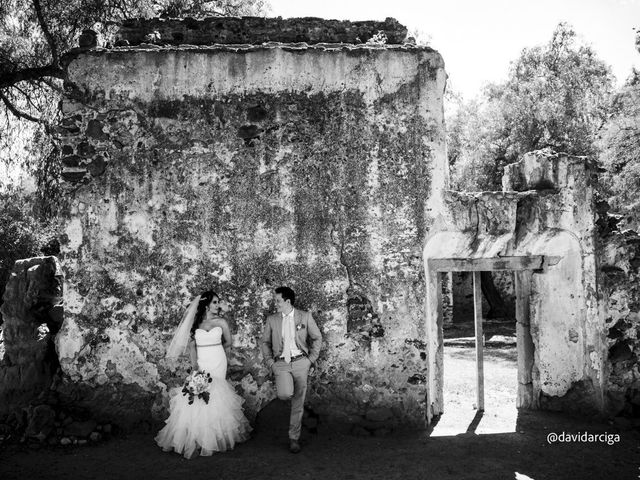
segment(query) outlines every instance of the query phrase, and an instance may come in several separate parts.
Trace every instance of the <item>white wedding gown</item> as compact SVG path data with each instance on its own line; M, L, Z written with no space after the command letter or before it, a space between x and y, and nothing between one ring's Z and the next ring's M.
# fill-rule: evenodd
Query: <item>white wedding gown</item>
M199 369L211 374L213 381L209 385L210 396L208 404L196 397L193 404L189 405L187 396L183 395L181 386L171 389L170 414L164 427L155 438L156 443L165 451L174 451L190 458L196 454L207 456L215 452L232 449L236 443L247 440L252 429L242 410L243 400L226 380L227 359L221 343L222 331L221 327L215 327L208 331L201 329L195 331L198 365Z

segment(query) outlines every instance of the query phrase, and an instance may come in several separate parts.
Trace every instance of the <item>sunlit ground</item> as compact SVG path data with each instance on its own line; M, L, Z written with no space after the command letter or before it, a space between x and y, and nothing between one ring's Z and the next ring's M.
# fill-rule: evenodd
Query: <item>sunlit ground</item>
M488 340L484 352L484 372L485 410L481 416L476 408L476 371L475 348L472 339L455 339L445 340L444 357L444 412L430 436L453 436L468 433L487 434L515 432L517 416L516 402L517 382L517 353L514 337L497 337ZM501 347L496 348L489 345L499 340Z

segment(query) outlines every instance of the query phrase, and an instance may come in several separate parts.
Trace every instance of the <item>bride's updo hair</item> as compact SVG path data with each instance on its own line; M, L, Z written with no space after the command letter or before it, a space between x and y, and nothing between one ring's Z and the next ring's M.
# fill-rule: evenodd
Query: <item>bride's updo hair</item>
M210 291L206 291L200 294L200 298L194 320L191 330L191 335L194 336L196 329L200 326L206 315L206 311L214 297L219 301L219 297L216 292Z

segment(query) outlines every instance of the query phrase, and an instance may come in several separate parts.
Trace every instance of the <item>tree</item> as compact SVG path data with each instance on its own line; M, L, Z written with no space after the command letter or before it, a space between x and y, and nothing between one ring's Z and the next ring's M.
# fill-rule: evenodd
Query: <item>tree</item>
M0 161L7 163L24 162L28 170L37 174L40 186L44 189L50 176L56 174L55 155L50 139L51 127L57 122L59 98L63 95L62 84L65 73L62 63L65 53L77 43L84 30L90 28L107 38L113 35L116 25L124 18L186 15L195 17L207 15L263 15L268 7L265 0L218 0L214 1L192 0L0 0L0 152L9 152L8 146L23 143L27 153L23 156L0 154Z
M2 29L0 35L0 99L7 110L17 117L45 124L47 119L37 114L43 111L42 95L48 89L58 90L59 86L56 81L64 78L64 69L61 63L62 56L76 43L83 29L95 28L108 36L110 28L125 18L159 16L246 15L264 13L266 6L265 0L219 0L215 1L189 0L4 0L0 2L0 16Z
M612 211L625 215L621 227L627 228L640 229L640 200L637 193L640 189L640 71L633 70L632 74L625 84L613 97L610 116L602 132L600 144L602 150L601 163L605 170L602 178Z
M124 18L159 15L174 16L184 13L191 16L218 15L244 15L265 13L266 3L262 0L218 0L211 2L194 0L0 0L0 162L7 164L19 164L35 176L38 182L38 191L35 196L10 188L0 193L0 303L6 282L15 260L36 255L41 251L47 254L55 254L55 248L46 248L46 243L56 236L46 219L53 215L56 181L59 170L55 148L51 140L52 127L57 121L59 100L64 93L62 83L65 74L63 63L64 54L76 44L84 29L92 28L109 38L116 24Z
M599 160L604 170L600 183L604 188L603 194L607 197L607 204L611 211L619 215L617 222L618 228L623 229L631 228L636 230L640 230L640 202L637 193L640 188L640 72L634 68L624 85L613 95L609 109L609 116L599 138L599 146L601 153ZM636 33L635 42L636 48L640 54L640 29L635 29Z
M20 190L9 187L6 191L0 193L0 240L0 306L3 302L2 297L12 269L16 260L44 254L48 255L57 254L59 248L53 228L45 222L38 221L33 214L32 210L33 202L32 194L27 194ZM2 324L2 317L0 313L0 328Z
M588 46L578 44L576 33L566 24L560 23L554 32L551 41L544 47L526 49L512 67L510 77L504 87L490 92L500 100L505 121L507 134L507 160L515 160L525 152L549 147L555 150L577 155L594 155L596 135L606 119L609 99L612 92L613 78L609 67L597 57L594 51Z
M598 59L590 47L580 43L575 32L567 24L559 23L547 45L524 49L518 59L512 63L507 82L487 86L479 99L458 103L454 113L448 117L448 151L452 188L463 190L500 190L504 166L515 161L526 152L549 147L569 154L597 156L597 134L606 120L613 79L608 66ZM504 316L504 304L495 287L490 272L482 272L483 292L491 307L492 316Z
M482 188L490 190L499 189L503 166L516 160L527 151L549 148L570 154L593 156L597 154L597 134L605 122L613 83L613 77L608 66L599 59L591 47L580 42L574 30L568 24L560 23L554 31L551 40L545 45L524 49L518 59L512 63L507 81L501 84L489 85L483 93L478 107L469 104L472 120L477 127L468 127L462 138L455 141L464 147L457 155L454 179L461 187L484 178ZM468 165L480 166L482 173L471 178L464 177L469 171ZM464 118L452 120L465 122Z
M496 102L491 102L481 98L466 102L460 101L455 112L447 122L447 140L448 156L451 173L451 188L459 190L479 191L500 189L502 170L505 166L503 141L500 134L502 130L500 111Z

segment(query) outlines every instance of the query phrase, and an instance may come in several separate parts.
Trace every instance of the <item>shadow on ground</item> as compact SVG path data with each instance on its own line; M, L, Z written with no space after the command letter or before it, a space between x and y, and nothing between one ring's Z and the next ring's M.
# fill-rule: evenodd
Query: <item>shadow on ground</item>
M238 480L243 479L431 479L450 478L473 479L535 479L637 478L640 434L631 430L621 431L606 423L585 421L558 414L541 412L519 412L514 432L480 435L474 433L482 418L474 418L465 433L454 436L431 436L432 431L397 431L386 437L355 437L326 430L319 425L317 434L304 433L302 453L293 455L287 449L286 429L263 420L252 439L229 452L187 460L174 453L163 453L154 445L152 433L125 436L102 443L83 447L48 447L35 451L19 445L4 446L0 452L0 476L3 480L20 479L135 479L139 478L169 479L206 478ZM619 435L620 441L610 445L605 442L581 442L548 444L547 435L551 433L582 433Z
M45 447L35 450L23 445L0 445L0 480L44 479L86 480L127 479L213 479L217 480L266 479L335 479L476 479L515 479L520 480L613 478L618 479L638 478L640 462L640 433L601 421L591 421L551 412L516 411L515 406L515 387L517 379L513 343L485 349L487 392L485 413L472 409L475 368L473 348L456 338L453 345L445 348L445 379L447 385L445 414L426 431L396 431L385 437L358 437L342 433L350 429L324 423L316 418L303 433L301 454L289 454L287 436L288 410L282 402L274 401L265 408L256 420L252 438L232 451L188 460L175 453L163 453L153 442L154 432L116 437L101 443L80 447ZM548 442L548 434L562 435L600 435L596 440ZM509 335L510 331L501 324L496 324L495 335ZM467 331L457 330L458 335L469 336Z

